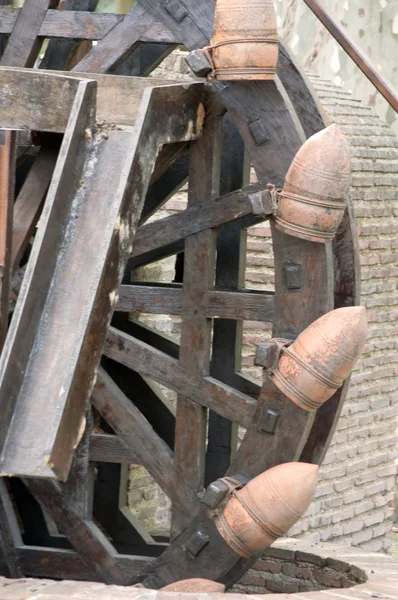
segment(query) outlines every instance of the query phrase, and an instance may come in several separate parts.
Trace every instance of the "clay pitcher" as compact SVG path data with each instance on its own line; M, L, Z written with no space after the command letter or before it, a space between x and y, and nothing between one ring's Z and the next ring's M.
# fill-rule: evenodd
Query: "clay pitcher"
M210 52L215 69L214 74L217 80L269 80L274 78L278 59L278 41L275 10L273 0L217 0L215 15L214 35Z
M215 518L217 529L228 545L239 555L245 558L259 554L290 529L307 510L314 497L318 475L319 466L303 463L286 463L269 469L252 480L240 490L233 493L222 510Z
M350 374L356 363L366 342L367 332L366 309L361 306L339 308L322 316L303 331L290 347L283 349L277 365L271 377L273 382L285 395L302 408L310 412L317 409L332 396Z
M297 153L287 173L283 189L277 196L277 211L275 222L278 229L290 235L314 242L325 243L333 239L343 217L347 202L351 179L350 152L349 146L339 127L332 125L308 139Z

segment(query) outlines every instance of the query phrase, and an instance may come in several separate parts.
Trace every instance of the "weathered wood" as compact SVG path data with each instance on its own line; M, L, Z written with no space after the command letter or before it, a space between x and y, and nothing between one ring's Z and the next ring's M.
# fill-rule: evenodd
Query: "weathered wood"
M211 322L206 315L207 296L208 290L213 288L215 275L216 240L214 231L208 230L192 235L185 240L183 296L180 349L180 365L196 378L209 374L210 366ZM175 454L175 462L180 471L180 478L177 482L178 488L185 480L193 490L199 491L203 490L204 482L207 412L203 407L194 403L183 393L179 393L177 400ZM219 195L222 117L214 115L208 115L202 138L191 148L190 159L188 202L188 212L199 205L202 212L207 212L207 204ZM178 535L187 524L180 516L177 505L173 504L172 511L172 537Z
M162 384L190 398L195 402L247 427L251 421L252 413L255 407L253 400L237 392L228 386L210 377L194 377L174 359L144 343L111 327L108 332L104 349L104 354L110 358L117 361Z
M125 445L117 435L105 434L92 434L90 438L90 460L92 461L116 463L139 464L140 458L138 454L133 450Z
M141 113L140 122L132 133L113 131L95 149L97 160L93 169L84 167L88 152L90 121L77 113L69 135L64 136L63 148L46 204L44 219L30 259L25 277L24 298L20 297L12 324L13 328L1 372L0 402L4 407L5 418L2 423L2 441L18 400L18 420L12 422L16 429L7 438L13 449L8 446L2 466L3 472L25 475L66 478L70 466L71 454L79 435L79 430L106 331L115 303L124 265L131 250L131 245L159 147L165 141L187 141L200 135L203 117L203 84L154 88L146 94ZM174 107L179 101L185 105L184 113L168 120L163 118L164 111L174 113ZM93 267L87 270L70 270L70 264L79 264L83 259ZM63 345L59 345L53 335L53 323L57 323L57 335L63 335ZM88 96L86 110L90 119L93 112L92 98ZM79 82L84 90L94 90L92 82ZM48 406L48 396L59 398L57 405ZM43 436L42 414L46 414L48 425ZM130 187L134 181L135 202L131 202ZM147 157L146 168L141 170L142 155ZM40 419L33 423L31 406ZM57 249L62 243L63 251L57 261ZM72 174L67 171L64 163L70 161ZM115 177L119 183L116 193L114 189ZM34 434L34 427L40 427L40 434ZM47 315L46 321L40 321L43 314ZM86 99L82 92L79 103ZM69 185L62 185L67 177ZM72 202L76 194L79 202ZM72 323L69 314L75 315ZM65 227L72 220L73 226ZM74 161L80 156L81 163ZM50 413L53 419L50 427Z
M117 554L114 548L101 531L92 521L84 519L79 515L75 508L66 501L62 494L59 483L48 480L40 480L31 478L23 481L33 495L45 508L58 527L62 530L73 546L82 556L93 574L105 583L111 584L128 585L132 578L125 573L117 562L116 558Z
M328 124L328 119L324 110L319 102L317 101L311 85L305 74L296 64L289 49L282 43L280 43L277 69L277 73L293 105L307 138L321 130Z
M210 201L193 205L181 212L140 227L137 232L133 247L133 256L150 252L156 248L169 245L205 230L219 227L224 224L250 214L261 214L264 218L273 214L273 209L270 195L263 191L259 185L253 185L241 190L222 196Z
M158 350L177 360L179 357L179 346L173 338L149 326L137 321L131 320L127 314L121 313L115 313L111 323L113 327L143 342L152 346Z
M227 225L222 226L217 233L216 285L225 290L232 290L244 286L245 282L246 231L242 227L242 222L235 221ZM240 370L241 365L243 322L231 321L226 314L223 319L218 319L214 322L211 373L215 377L234 387L236 372ZM209 419L208 442L206 461L206 485L225 474L228 468L232 454L236 451L236 439L237 429L236 425L214 413L210 412ZM249 178L249 170L243 142L229 114L224 116L223 135L223 153L221 166L222 188L222 193L230 192L243 186Z
M4 96L2 107L2 126L12 128L16 125L29 129L64 133L67 125L68 118L74 99L79 80L95 80L97 84L97 110L96 119L100 122L105 121L110 124L127 125L135 125L140 107L143 94L146 88L165 86L170 86L174 81L151 78L134 78L108 75L88 74L44 70L40 71L0 68L0 85L8 85L11 92ZM126 102L126 97L130 99ZM40 106L40 111L36 110Z
M10 291L11 267L12 231L15 178L16 158L16 132L10 131L0 130L0 351L3 347L4 341L6 336L8 324L8 314Z
M46 14L48 8L56 6L58 0L35 0L34 2L30 1L25 2L19 13L9 38L8 43L0 60L0 66L6 66L33 67L39 53L43 40L39 35L40 29Z
M40 68L46 69L65 70L69 69L68 64L81 46L81 43L72 37L72 39L52 40L50 39L43 58L40 64ZM87 11L95 11L98 4L98 0L66 0L62 5L62 11L59 12L74 10L78 12Z
M15 202L13 219L11 265L14 273L26 249L30 239L39 219L46 193L48 189L55 166L57 158L57 154L56 150L44 147L40 151L33 164Z
M207 293L207 302L204 310L207 318L218 318L272 322L274 302L273 294L254 290L230 291L224 291L212 290ZM158 287L154 285L122 285L119 292L119 298L115 311L128 312L136 311L152 314L162 314L181 315L182 310L183 290L176 288Z
M158 385L148 379L120 364L107 359L103 361L104 367L107 372L122 391L137 408L147 420L156 432L172 450L174 449L175 435L175 416Z
M15 547L22 545L22 541L19 528L5 480L4 478L0 478L0 573L3 577L18 578L23 577L23 571L21 567Z
M116 25L102 39L80 63L74 67L73 71L106 73L110 68L115 66L123 60L126 56L137 48L139 41L145 32L155 24L156 20L153 14L145 7L140 3L133 7L131 11Z
M0 34L0 57L3 53L6 45L7 39L8 38L4 35ZM8 6L12 5L12 0L0 0L0 11L4 10L3 9L2 7Z
M83 40L100 40L108 34L125 16L111 13L96 13L70 10L66 11L50 10L49 9L46 14L40 28L39 35L42 38L70 39ZM167 44L175 44L177 40L174 35L160 24L156 22L145 30L140 37L140 41L145 42L155 42ZM0 7L0 34L5 34L9 35L12 31L21 9L19 8L4 8Z
M22 546L17 548L17 553L24 575L37 578L66 579L88 581L98 581L98 577L79 553L71 550L67 550ZM136 576L142 569L154 560L150 558L137 556L116 555L114 561L124 573L126 578L130 579Z
M102 416L111 426L116 433L123 441L126 446L132 449L139 459L137 464L142 464L154 478L167 495L171 498L173 505L177 506L183 523L189 523L192 513L196 513L198 502L194 489L190 488L186 481L178 481L178 465L173 464L173 457L172 453L165 443L153 430L135 407L124 395L104 370L100 369L92 395L92 402Z

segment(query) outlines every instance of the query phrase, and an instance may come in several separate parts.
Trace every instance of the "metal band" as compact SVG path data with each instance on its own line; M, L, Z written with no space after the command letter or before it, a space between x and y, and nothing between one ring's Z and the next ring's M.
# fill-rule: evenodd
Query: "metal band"
M301 359L296 353L292 352L290 348L283 348L282 351L289 356L303 367L308 372L321 382L329 387L336 389L340 388L342 384L337 383L321 373L318 372Z
M242 556L248 557L257 555L257 553L250 548L245 545L236 535L229 526L222 512L216 517L216 525L219 521L219 527L224 530L226 534L230 539L231 543L230 543L224 538L227 544L238 554Z
M263 37L265 38L243 38L232 40L225 40L209 46L205 48L211 51L222 46L238 44L259 43L263 44L264 43L277 45L279 44L279 40L273 38L269 38Z
M275 75L276 71L276 68L249 67L245 68L219 68L214 70L214 75L245 75L249 74L255 75L253 74Z
M283 377L281 375L277 369L273 375L279 382L281 388L287 390L288 394L285 395L290 394L298 399L298 400L303 406L307 411L312 412L317 409L322 405L309 399L301 392L297 388L293 386Z
M333 241L336 232L327 232L312 228L308 228L303 226L298 225L294 225L278 216L275 218L275 222L288 231L290 231L294 234L294 233L304 235L311 238L317 237L326 241Z
M344 209L345 205L345 201L339 201L316 199L301 195L297 194L289 193L283 190L280 192L276 192L278 199L285 198L296 200L303 203L316 206L338 210Z
M282 537L282 534L277 534L258 518L258 517L241 497L241 496L234 492L233 495L239 502L248 513L255 522L265 533L269 535L275 539Z

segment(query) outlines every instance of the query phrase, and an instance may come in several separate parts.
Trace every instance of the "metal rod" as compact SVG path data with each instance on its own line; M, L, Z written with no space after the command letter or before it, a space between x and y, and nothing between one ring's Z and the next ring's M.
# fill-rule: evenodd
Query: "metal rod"
M339 44L351 58L360 69L387 101L394 110L398 113L398 94L381 76L373 66L368 58L359 50L334 21L328 13L318 4L317 0L303 0L306 4L322 23Z

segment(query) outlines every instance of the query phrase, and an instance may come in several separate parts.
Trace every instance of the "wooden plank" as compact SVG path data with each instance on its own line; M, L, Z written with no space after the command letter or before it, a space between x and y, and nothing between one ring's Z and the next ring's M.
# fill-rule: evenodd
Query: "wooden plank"
M94 377L107 327L112 315L125 263L128 257L159 147L165 140L172 142L187 141L201 134L203 85L195 83L147 90L139 123L133 132L109 131L109 137L96 146L94 167L83 170L89 150L81 142L91 143L90 137L83 134L92 125L76 112L71 138L64 136L63 148L48 196L45 211L28 266L23 287L12 323L12 333L1 373L0 401L6 417L2 422L2 443L7 439L7 446L1 466L3 472L21 475L66 478ZM174 113L180 102L186 109L168 121L163 118L164 110ZM6 437L6 431L17 402L18 419L13 421L13 431ZM70 264L79 265L83 259L91 268L70 270ZM87 113L92 116L92 98L87 97ZM79 85L93 89L93 83L83 81ZM142 156L146 157L146 170L141 169ZM59 402L49 405L48 397L57 398ZM48 421L43 435L43 413ZM131 185L133 185L135 202L131 202ZM71 161L71 173L63 164ZM115 178L119 182L116 192L114 186ZM53 323L58 327L54 337ZM58 257L57 250L61 245L62 251ZM60 335L64 344L57 343ZM81 156L81 164L75 160ZM62 185L67 177L68 185Z
M217 318L269 322L273 321L274 299L273 294L254 290L230 291L213 291L208 291L205 312L206 318ZM182 308L183 294L182 289L158 287L154 285L122 285L119 292L119 299L115 310L122 312L142 312L150 314L159 314L182 315Z
M180 364L192 377L197 378L208 374L210 369L211 320L207 318L206 311L208 290L213 288L215 275L216 244L215 231L205 231L198 229L198 233L185 239L183 294L180 349ZM204 490L204 465L206 441L207 412L203 407L192 402L189 396L181 392L177 399L175 454L175 462L180 471L180 477L177 481L178 488L185 480L194 491ZM199 206L202 210L191 217L191 221L198 220L200 214L206 212L213 199L219 197L222 117L208 114L202 138L191 149L190 158L188 202L188 211ZM179 535L187 524L179 513L178 505L172 504L172 538Z
M98 581L98 577L79 553L72 550L66 550L42 547L22 546L17 548L18 558L24 573L26 577L75 580L80 581ZM125 574L125 577L130 580L139 574L142 569L154 560L147 557L121 555L119 554L115 556L114 561Z
M168 403L161 390L155 383L137 373L118 363L108 360L103 360L104 368L121 390L138 409L151 425L153 429L164 441L168 445L170 449L174 450L175 430L175 415L170 408Z
M16 132L0 130L0 352L3 347L7 332L11 275L12 222L13 218L14 188L15 184L16 152Z
M40 68L44 69L69 70L71 60L82 47L82 43L77 40L73 35L68 39L50 39L43 57L40 64ZM85 11L95 11L98 4L98 0L65 0L62 5L62 11L57 11L60 12L75 10L77 13ZM89 44L88 52L92 45L86 41L85 44Z
M112 67L121 62L126 56L137 48L139 41L145 32L147 30L155 24L156 20L153 14L141 3L134 6L131 11L120 20L98 43L84 59L74 67L73 71L105 73Z
M13 220L11 261L12 267L12 272L15 272L25 251L39 219L46 193L48 189L55 166L58 154L55 150L43 147L39 152L32 167L31 168L19 194L15 202Z
M90 460L92 461L116 463L139 464L140 458L138 454L133 450L125 445L117 435L105 434L92 434L90 438Z
M7 42L7 37L4 35L0 34L0 57L3 53ZM3 7L12 5L12 0L0 0L0 11L4 11L4 8L1 7Z
M57 0L35 0L34 2L30 1L25 2L19 13L13 28L6 47L0 61L1 66L33 67L39 53L43 40L39 35L40 29L48 8L53 7L57 4Z
M274 213L270 196L263 191L259 185L253 185L241 190L201 203L190 206L184 211L142 226L138 230L134 242L132 255L134 256L152 251L159 247L167 246L188 237L209 229L219 227L224 224L250 214L261 214L265 217Z
M115 313L111 321L112 326L132 337L136 338L140 341L150 345L160 351L177 360L179 357L179 346L175 341L175 340L166 334L160 332L156 329L137 321L130 319L128 315L123 313Z
M245 285L246 230L242 226L242 222L235 221L221 227L217 233L216 285L222 289L231 291ZM229 319L228 314L222 319L217 319L214 323L211 374L234 388L236 381L236 372L240 371L242 350L243 322ZM237 425L210 411L209 421L208 442L206 461L206 485L225 474L228 468L232 454L236 451L237 437ZM249 179L249 171L244 144L229 114L224 117L223 134L223 151L221 167L222 193L230 192L243 186Z
M1 125L10 128L16 126L41 131L64 132L67 125L68 115L71 109L77 85L80 79L97 81L97 121L105 121L111 124L126 125L134 125L137 118L144 90L148 88L173 85L173 81L154 78L135 78L118 76L41 70L40 71L0 68L0 85L7 85L10 93L5 96L2 106ZM127 96L130 102L124 101ZM36 110L39 105L41 110Z
M210 377L194 377L174 359L148 345L111 327L108 331L105 345L103 351L106 356L121 363L138 372L180 393L184 394L195 402L247 427L250 423L255 404L253 400L237 392L228 386Z
M132 449L137 456L139 464L143 465L178 508L183 523L189 523L192 513L197 512L199 502L194 489L189 487L189 483L178 478L178 465L174 463L172 453L166 444L153 430L138 410L124 395L104 370L100 369L92 395L92 402L103 417L121 439L127 447Z
M0 478L0 573L2 577L19 578L23 577L23 573L16 550L16 546L22 545L22 541L18 523L15 515L14 510L7 486L4 478Z
M90 520L83 519L74 508L64 499L59 483L48 480L41 480L32 478L24 480L25 485L32 494L44 507L60 530L64 533L73 546L81 555L92 573L101 581L108 584L128 585L131 581L131 577L125 573L116 560L117 554L113 546L97 526Z
M45 38L67 39L88 40L93 41L100 40L108 34L125 16L112 13L93 13L89 12L68 10L69 11L61 11L49 9L46 14L39 31L40 37ZM168 44L176 44L176 39L171 32L158 23L155 23L144 31L141 36L140 41L145 42L154 42ZM0 5L0 34L4 34L9 35L12 31L21 9L19 8L2 8Z

